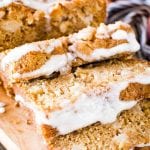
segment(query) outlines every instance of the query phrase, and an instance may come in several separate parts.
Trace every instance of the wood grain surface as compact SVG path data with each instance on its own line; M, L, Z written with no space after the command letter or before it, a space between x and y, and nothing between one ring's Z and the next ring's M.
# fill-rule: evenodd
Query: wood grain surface
M2 143L5 147L8 150L45 150L47 149L43 142L42 138L36 133L36 129L33 118L33 114L28 109L23 107L24 106L18 107L17 108L15 101L8 97L6 95L1 86L0 88L0 102L2 102L6 103L6 112L2 114L0 114L0 143Z

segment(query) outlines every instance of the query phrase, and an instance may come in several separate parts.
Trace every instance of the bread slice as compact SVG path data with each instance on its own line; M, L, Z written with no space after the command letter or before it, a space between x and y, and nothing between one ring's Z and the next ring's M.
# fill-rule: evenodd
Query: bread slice
M106 14L106 1L104 0L53 0L55 1L49 0L1 0L0 3L0 52L6 49L10 49L22 44L30 42L62 36L63 35L67 35L71 33L76 32L81 29L89 25L98 26L99 23L104 22Z
M81 30L77 33L75 33L67 37L61 37L61 38L38 42L27 44L24 45L11 50L9 52L1 53L1 61L0 66L1 74L2 78L6 78L7 82L10 84L24 80L29 80L44 76L44 77L48 77L57 72L64 74L68 73L74 67L93 62L96 62L108 59L123 57L130 55L138 51L140 47L136 40L134 33L131 27L127 24L121 22L117 22L114 24L106 25L101 23L98 28L92 27L88 27Z
M149 62L132 59L129 60L114 60L103 62L91 67L79 68L73 73L53 79L37 79L32 81L19 83L13 86L15 93L17 101L20 101L26 106L33 110L38 125L42 126L45 125L52 129L47 133L51 132L51 139L59 135L65 135L77 130L88 126L97 122L101 122L103 124L107 124L116 121L118 115L124 110L130 109L137 104L138 101L148 98L150 98L150 66Z
M138 104L131 109L123 112L118 116L116 121L110 124L103 124L97 123L69 134L65 135L58 136L52 139L51 137L52 135L51 129L49 126L45 125L41 126L40 131L40 132L44 137L44 139L48 145L50 150L105 150L149 150L150 148L150 102L149 100L146 100L138 102Z

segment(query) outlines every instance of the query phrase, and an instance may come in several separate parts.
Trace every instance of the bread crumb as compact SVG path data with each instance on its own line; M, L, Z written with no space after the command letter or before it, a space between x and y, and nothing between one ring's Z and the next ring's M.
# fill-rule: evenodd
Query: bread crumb
M15 105L15 107L20 107L20 106L19 102L16 102Z
M27 125L31 125L32 123L32 121L31 120L27 120Z

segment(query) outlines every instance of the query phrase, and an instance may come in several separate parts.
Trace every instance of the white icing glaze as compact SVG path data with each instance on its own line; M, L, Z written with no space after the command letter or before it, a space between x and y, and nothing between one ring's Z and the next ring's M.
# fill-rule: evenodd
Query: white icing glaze
M111 38L112 36L112 39L119 40L123 39L122 40L124 39L128 39L128 35L126 31L122 30L117 30L116 32L112 33Z
M50 13L51 9L51 6L55 3L57 2L54 0L45 0L47 1L41 0L20 0L24 3L23 4L34 9L41 10L47 13Z
M119 99L120 95L120 92L126 88L129 84L130 83L135 83L133 82L144 84L150 84L150 71L149 69L144 72L144 73L137 76L131 78L126 81L121 82L117 83L113 83L109 84L108 88L109 89L104 92L105 91L97 91L96 94L91 92L85 93L79 92L80 94L77 99L75 103L68 103L62 106L65 106L61 110L57 110L53 111L48 114L47 119L46 117L42 111L37 110L36 106L33 104L26 102L21 96L17 95L16 94L16 99L22 101L26 106L31 108L35 112L36 120L38 124L45 124L50 125L58 130L61 135L67 134L71 132L90 125L97 122L100 122L104 124L113 122L116 120L117 116L120 112L124 110L129 109L136 105L137 101L132 100L130 101L122 101Z
M128 42L129 43L125 43L118 45L117 45L111 48L99 48L95 49L91 55L86 55L80 52L76 49L76 43L75 43L69 47L69 50L75 52L78 57L84 59L82 60L91 62L94 61L98 61L106 59L117 54L119 54L125 52L135 52L139 50L140 48L140 46L136 40L134 33L127 33L126 39ZM118 34L117 31L113 35ZM125 37L125 35L124 33L122 37Z
M106 25L103 23L102 22L98 28L97 27L96 37L102 39L110 38L110 35L109 34L107 25Z
M122 38L122 35L126 33L123 33L123 31L126 32L126 31L119 29L121 26L127 27L131 27L129 25L120 21L118 21L113 24L106 25L103 23L101 23L97 29L96 36L97 38L102 39L110 38L115 31L116 31L117 34L118 32L119 38L118 36L117 39L122 39ZM124 39L128 38L125 36L125 38L123 38ZM122 34L119 34L118 31L121 33ZM121 32L119 31L121 30Z
M113 24L109 24L107 27L109 33L110 33L116 30L116 29L120 28L120 26L130 27L130 25L126 23L121 21L118 21Z
M64 70L74 58L68 53L67 54L57 55L52 56L51 59L50 59L40 68L31 72L20 74L18 73L14 73L13 76L14 80L16 78L31 78L31 77L35 78L41 76L48 76L55 72L61 71L64 67Z
M93 36L96 31L97 30L93 27L89 26L88 27L81 30L77 33L73 33L75 34L69 36L69 39L72 43L77 40L91 40Z
M109 49L95 49L93 53L92 52L92 57L94 57L94 59L98 59L99 57L104 58L110 58L108 57L113 56L120 53L127 52L135 52L139 50L140 48L140 46L136 40L135 35L133 33L129 33L126 40L129 42L127 43L121 44Z
M87 126L99 121L104 124L106 123L110 123L116 120L116 117L122 110L129 109L135 105L137 101L123 102L121 101L116 98L120 92L120 89L124 88L124 84L119 86L121 87L115 86L111 87L113 88L117 87L116 91L112 91L99 96L93 95L94 96L89 96L86 94L81 94L78 98L78 99L74 104L69 106L69 105L65 108L59 111L56 111L50 114L51 117L47 120L43 120L46 124L50 124L54 127L58 129L60 134L66 134L76 130ZM108 95L108 99L106 98Z
M4 7L8 5L13 2L15 1L13 0L1 0L0 3L0 8L3 7Z
M4 7L12 3L12 2L16 3L21 2L25 5L31 8L44 11L46 13L50 13L51 9L51 6L55 4L55 3L59 1L57 0L45 0L47 1L43 0L1 0L0 3L0 8L3 7Z

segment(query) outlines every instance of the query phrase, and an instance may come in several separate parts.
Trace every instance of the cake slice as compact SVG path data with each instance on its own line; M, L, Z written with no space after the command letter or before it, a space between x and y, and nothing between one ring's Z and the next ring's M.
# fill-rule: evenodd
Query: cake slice
M48 145L50 150L83 150L149 150L150 148L150 102L149 100L146 100L138 102L138 104L131 109L123 112L118 116L116 121L110 124L105 124L96 123L92 125L82 129L78 130L75 132L65 135L61 135L56 137L52 139L51 136L52 136L52 132L50 127L46 125L44 125L39 129L41 134L44 136L44 139Z
M79 68L73 73L53 79L37 79L29 82L25 82L14 84L13 88L16 96L15 97L16 100L22 102L26 106L30 108L34 112L37 124L40 126L44 126L48 127L49 131L44 134L51 134L48 136L52 139L60 135L65 135L83 128L98 122L102 124L108 124L116 121L118 115L124 110L130 109L137 104L138 101L148 98L150 98L150 66L149 62L132 59L128 60L113 60L100 63L95 66L91 66L83 68Z
M10 49L22 44L26 43L50 38L59 37L63 35L67 35L71 33L75 32L89 25L96 26L100 25L98 24L104 22L106 14L106 1L104 0L48 0L1 0L0 3L0 52L6 49Z
M105 25L102 22L98 28L92 27L88 27L83 29L77 33L75 33L67 37L61 37L61 38L38 42L27 44L16 48L4 53L1 53L1 59L0 68L2 79L10 85L13 83L18 82L25 80L29 80L34 79L40 77L48 77L52 75L56 72L63 74L68 73L73 68L81 65L104 60L114 58L124 57L133 54L140 49L139 45L136 40L135 35L133 31L129 25L121 22L116 22L115 24Z

